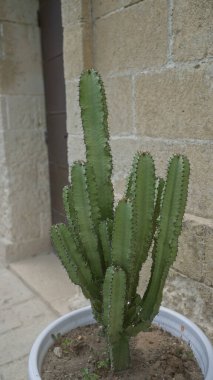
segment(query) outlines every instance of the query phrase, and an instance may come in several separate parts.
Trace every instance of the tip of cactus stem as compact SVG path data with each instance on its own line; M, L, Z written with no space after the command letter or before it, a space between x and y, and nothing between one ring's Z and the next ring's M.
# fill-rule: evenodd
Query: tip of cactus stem
M96 76L100 77L100 75L95 69L91 67L92 68L86 69L81 73L80 78L81 79L84 75L93 74L98 75Z

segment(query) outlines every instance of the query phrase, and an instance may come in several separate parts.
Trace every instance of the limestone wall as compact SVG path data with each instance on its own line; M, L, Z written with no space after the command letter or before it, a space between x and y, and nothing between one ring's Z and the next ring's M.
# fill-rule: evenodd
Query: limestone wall
M78 78L82 69L94 66L102 75L105 83L108 98L111 144L114 160L114 184L117 196L121 194L134 152L139 149L151 152L156 160L157 173L164 176L169 156L174 152L185 153L191 161L191 175L188 202L178 258L171 271L164 295L164 304L182 312L200 325L212 336L213 272L213 255L212 251L213 235L213 176L212 172L213 148L213 2L208 0L147 0L141 1L119 0L108 0L78 1L62 0L64 35L64 59L66 82L69 138L68 142L69 162L84 157L84 150L78 104Z
M41 60L39 28L37 26L37 20L38 0L3 0L0 5L0 138L0 197L1 201L0 224L0 259L10 261L49 250L50 206L47 150L44 139L45 122L44 95Z

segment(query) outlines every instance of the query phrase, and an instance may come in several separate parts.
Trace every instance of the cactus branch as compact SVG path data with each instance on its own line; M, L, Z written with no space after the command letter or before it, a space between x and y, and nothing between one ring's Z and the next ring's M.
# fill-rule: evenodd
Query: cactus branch
M113 265L121 267L130 277L131 275L131 262L130 262L132 239L132 212L131 203L125 200L120 200L115 210L114 227L112 239L112 250L111 252Z
M131 283L129 291L129 298L134 297L137 287L139 279L139 275L142 265L147 258L149 249L152 239L153 231L152 227L153 223L155 194L155 169L153 159L149 153L143 153L139 155L136 168L135 185L134 183L135 191L134 199L132 200L133 206L133 231L134 249L132 263L132 270Z
M112 369L117 371L129 367L130 356L129 351L129 346L128 337L123 334L124 315L125 311L126 299L126 277L125 273L121 268L112 266L107 269L104 282L103 289L103 322L107 332L108 344L109 349L109 353Z
M98 243L97 238L92 220L92 216L91 207L88 194L87 182L86 181L85 166L81 163L78 162L73 165L71 173L74 206L75 207L76 217L78 223L79 229L79 235L83 246L85 250L85 254L87 258L89 264L95 278L101 279L103 275L102 262L100 254L98 251Z
M114 200L113 195L113 189L111 181L112 167L112 159L108 140L109 136L107 121L107 117L108 115L104 87L101 78L96 71L92 69L85 72L81 75L80 82L80 90L79 99L81 110L82 123L83 127L86 150L87 163L93 168L98 192L98 201L102 220L113 217L113 204Z
M142 302L142 319L145 321L151 321L158 311L162 298L163 289L168 273L170 267L175 260L178 248L178 238L181 232L183 216L186 204L188 184L189 174L190 169L188 160L186 157L179 155L175 155L171 160L169 164L162 205L160 212L159 230L153 250L153 262L150 280Z

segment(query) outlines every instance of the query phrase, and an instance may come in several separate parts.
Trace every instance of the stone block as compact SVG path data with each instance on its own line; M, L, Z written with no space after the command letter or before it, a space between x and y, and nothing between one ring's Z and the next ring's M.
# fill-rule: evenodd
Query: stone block
M91 33L91 28L89 23L87 23L82 25L78 24L64 27L64 70L65 80L71 80L74 78L79 78L80 75L83 69L90 68L93 66L92 58Z
M27 240L15 243L10 242L10 244L5 245L5 256L4 261L6 264L14 262L18 260L21 260L27 257L32 257L38 255L47 254L52 250L51 245L49 232L47 236L41 236L37 239Z
M50 304L52 308L60 314L63 314L78 307L83 306L87 303L81 293L80 288L76 286L70 281L66 272L56 255L52 254L48 255L44 255L17 262L12 264L12 267L15 272L39 294L42 294L43 299Z
M213 178L211 171L212 154L213 154L212 144L208 142L204 143L200 143L168 140L147 138L139 139L141 138L116 138L111 141L113 155L114 169L114 174L123 175L125 178L129 172L133 156L137 150L144 151L148 151L152 154L155 161L157 175L165 177L168 160L174 153L179 154L184 154L189 158L191 166L191 171L189 189L189 193L187 205L187 213L211 219L213 214L212 200L213 194Z
M208 0L180 0L174 2L173 21L174 45L174 60L177 61L185 61L184 62L192 60L205 58L213 55L213 22L212 24L213 16L213 2Z
M1 290L0 307L2 312L6 309L11 308L18 304L18 303L22 303L27 301L33 297L33 293L29 290L17 276L12 273L7 269L1 269Z
M84 67L83 46L83 31L80 25L74 26L66 26L64 29L64 70L65 79L66 81L79 76Z
M47 308L45 304L43 313L33 320L31 319L29 324L13 330L5 334L0 335L0 346L5 348L0 352L0 367L18 359L22 358L29 355L30 350L35 339L42 330L49 323L55 318L55 314L49 311L50 310L46 311Z
M47 148L45 144L45 138L43 130L37 130L28 128L23 131L20 129L12 130L14 129L9 129L5 132L4 136L5 140L5 153L8 166L11 170L17 168L19 169L19 172L21 172L21 165L28 164L29 166L29 161L35 164L38 162L45 162L47 158Z
M27 372L28 360L28 356L25 357L10 363L4 364L6 365L1 366L0 371L0 379L3 380L13 379L20 380L26 380Z
M94 18L99 18L111 12L123 7L124 3L124 0L116 0L118 1L112 0L107 0L109 1L101 0L92 0L92 6L93 14Z
M0 65L0 92L7 94L43 94L43 83L41 63L41 54L39 30L37 27L24 24L23 25L15 23L2 22L0 25L1 30L0 43L2 47Z
M124 8L134 5L136 5L140 2L145 1L143 0L115 0L110 0L106 1L102 0L92 0L92 5L93 17L95 18L99 18L105 16L109 13L115 11L123 11Z
M212 123L213 115L213 110L212 106L213 100L213 78L210 74L210 66L206 65L202 65L199 69L174 70L174 69L157 73L143 74L137 76L136 83L136 125L139 134L143 136L163 137L176 139L179 138L205 139L213 139L213 133Z
M44 211L40 213L40 236L46 238L44 237L48 237L50 233L51 223L52 225L51 220L50 203L50 198L49 201L49 209L45 210Z
M61 1L62 17L62 23L64 27L71 24L77 24L81 22L82 16L82 1L78 0L71 0L73 1L67 0L63 0Z
M91 8L90 1L88 0L71 0L73 1L67 0L62 0L62 19L63 25L64 27L68 25L79 24L87 22L90 16L91 11L90 6Z
M169 275L164 291L163 300L163 305L183 314L201 327L210 339L213 339L213 333L212 329L213 319L212 309L213 299L213 290L212 288L184 276L171 269Z
M33 293L30 299L20 303L17 303L10 307L6 307L1 311L0 320L0 337L2 334L6 334L11 331L28 325L34 322L39 319L47 313L47 311L50 311L46 305L37 297ZM56 316L56 312L55 315L53 313L53 317Z
M38 4L36 0L5 0L1 2L0 3L0 19L12 22L27 24L32 24L37 25L37 16Z
M133 7L127 8L120 12L113 13L109 17L96 20L94 27L94 44L95 48L94 55L94 63L96 68L103 73L110 72L116 72L122 70L137 70L148 67L159 66L165 64L167 59L167 4L166 0L161 0L157 7L155 0L151 0L138 3Z
M207 285L212 286L213 281L212 277L213 269L213 261L212 256L210 253L213 241L213 222L207 219L202 218L186 214L184 219L183 226L183 230L181 235L179 239L179 249L176 261L174 263L174 268L186 276L197 281L202 282Z
M15 130L9 129L5 135L5 140L6 158L8 166L8 173L10 192L11 216L12 214L11 227L13 237L20 241L25 239L29 240L38 238L40 235L40 215L45 209L48 214L50 208L49 193L48 168L46 146L45 147L43 132L26 129L24 133L20 130Z
M48 159L46 156L43 162L42 162L39 158L36 167L37 165L37 172L36 191L37 195L36 196L38 210L43 213L43 212L49 214L50 212L50 193L49 172L49 166Z
M112 135L127 135L131 134L132 130L133 121L132 96L132 82L131 77L119 77L117 78L107 78L104 81L107 99L109 115L108 118L110 133Z
M8 128L25 130L26 129L36 129L44 130L46 125L45 118L45 113L44 96L36 95L38 96L28 95L24 96L20 95L15 95L11 96L7 96L6 99L7 102Z

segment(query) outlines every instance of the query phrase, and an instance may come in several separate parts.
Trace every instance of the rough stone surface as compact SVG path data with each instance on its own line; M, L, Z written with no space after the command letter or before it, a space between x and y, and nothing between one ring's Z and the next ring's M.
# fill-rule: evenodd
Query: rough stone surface
M179 251L176 260L174 264L174 268L189 278L196 280L205 284L209 286L213 286L213 277L212 279L213 267L212 249L213 241L213 224L211 220L205 219L186 214L183 224L183 230L179 240Z
M167 46L166 35L167 37L167 1L161 0L157 8L154 1L150 0L138 4L133 7L127 8L121 12L112 14L107 18L97 20L94 26L94 63L97 69L103 72L112 72L121 70L138 69L149 66L151 67L164 64L166 62Z
M38 1L36 0L4 0L6 1L1 1L0 6L0 19L18 23L31 24L37 25L37 19Z
M210 74L210 69L212 65L202 65L198 68L174 70L169 70L157 73L142 74L136 78L136 122L138 133L142 135L149 136L173 138L212 139L213 135L212 121L213 117L213 110L212 106L213 100L213 78Z
M21 260L27 257L30 257L41 254L46 254L50 252L51 248L50 237L48 232L48 235L43 236L39 236L39 238L35 239L18 242L4 241L2 238L0 241L0 246L2 242L3 247L1 248L5 250L4 254L4 257L2 258L3 262L7 264L14 261Z
M49 194L49 182L47 162L47 154L44 139L43 130L29 130L24 131L20 128L15 130L9 129L5 135L5 147L7 164L9 165L8 174L10 182L10 189L12 216L12 236L19 241L34 239L40 237L41 229L44 231L40 224L40 216L46 209L46 217L48 214L50 219L50 214L49 209L50 205ZM47 229L50 225L50 221L47 225ZM46 231L48 235L50 231Z
M122 138L116 138L111 140L111 144L113 159L114 168L113 173L115 175L119 175L120 178L122 178L122 174L125 177L129 174L132 162L134 155L140 147L140 140L135 138L128 137Z
M35 130L37 129L30 130L31 129L25 130L18 129L14 130L10 129L4 133L5 141L5 153L6 159L8 163L13 169L23 164L27 165L30 160L34 161L36 165L37 157L39 161L45 160L47 156L47 152L45 148L44 134L44 130Z
M64 27L71 24L76 24L81 22L82 18L82 1L80 0L71 0L73 1L67 0L62 0L61 3L62 17L63 25Z
M22 282L8 270L4 268L2 269L1 267L1 295L0 302L1 310L15 306L17 303L21 303L25 302L31 298L32 294L30 290L24 286Z
M82 126L80 114L79 99L79 86L78 81L74 82L68 81L66 87L66 98L67 108L69 111L67 115L67 130L69 134L76 135L82 134Z
M11 362L12 363L7 363L7 364L0 367L0 379L3 380L15 379L18 380L26 380L27 376L28 356L29 355L25 355L24 357Z
M0 71L0 91L9 94L43 94L43 80L41 74L41 65L40 42L39 30L37 27L24 24L1 22L0 25L1 32L0 39L1 50Z
M48 303L51 304L53 309L57 312L61 314L67 313L68 311L73 310L88 304L81 292L79 287L75 286L69 279L67 274L56 255L51 254L49 255L45 255L39 256L11 264L12 269L27 283L30 283L31 287L39 294L42 294L43 299Z
M44 94L41 59L40 31L37 25L38 0L24 0L16 1L6 0L0 4L0 128L3 142L0 157L1 180L0 185L0 193L2 210L0 224L1 235L0 239L1 251L1 261L16 259L25 255L39 253L49 250L50 245L49 240L50 212L49 183L47 157L47 150L44 137L45 122L44 99Z
M107 78L104 80L106 92L108 107L109 115L108 119L110 132L111 135L117 135L115 134L123 135L130 134L132 127L132 81L131 77L121 77L117 78Z
M55 318L55 316L52 312L47 313L44 306L44 311L38 317L34 317L34 320L31 319L28 324L21 328L12 330L6 334L0 335L0 346L5 348L1 350L0 365L6 365L9 361L9 363L23 357L23 356L28 355L33 342L38 334L49 322ZM14 348L11 350L12 346ZM10 342L10 344L7 343Z
M174 19L174 57L175 61L186 61L205 58L213 55L213 2L208 0L179 0L174 2L174 11L173 15Z
M116 10L123 7L124 1L125 0L116 0L118 1L110 0L106 1L104 0L92 0L93 17L95 18L99 18L107 14L108 13Z
M11 129L21 129L22 132L25 129L43 130L45 126L45 116L44 99L44 95L36 95L38 96L28 95L25 96L21 95L12 95L4 97L7 109L7 119L4 123L5 126L6 121L8 126Z
M124 8L129 6L136 5L140 2L145 1L143 0L140 1L136 0L106 0L108 1L102 0L92 0L92 4L93 16L95 18L99 18L106 15L111 12L116 11L118 10L123 11Z
M1 134L3 129L4 130L5 126L6 128L8 127L7 120L7 106L6 97L0 95L0 130ZM1 136L1 144L3 141L3 136ZM1 148L1 152L0 154L2 154L2 150ZM1 157L0 160L1 162Z
M81 26L79 25L75 25L77 26L70 26L65 27L64 32L64 58L65 62L69 63L64 65L64 71L65 79L68 80L79 76L84 67L83 52L83 31ZM76 57L73 60L72 57ZM70 63L71 61L72 63L71 65Z
M92 53L91 42L92 44L91 35L91 27L89 22L86 23L67 26L64 29L64 70L65 80L71 80L79 77L83 69L90 68L93 66L92 59Z
M164 292L163 301L163 306L169 307L179 312L188 317L202 328L209 338L213 339L213 333L212 329L213 319L212 309L213 299L213 289L202 284L189 278L178 273L171 269L166 285Z
M71 166L74 161L79 160L85 160L85 148L82 136L69 135L68 138L68 162L70 166Z

